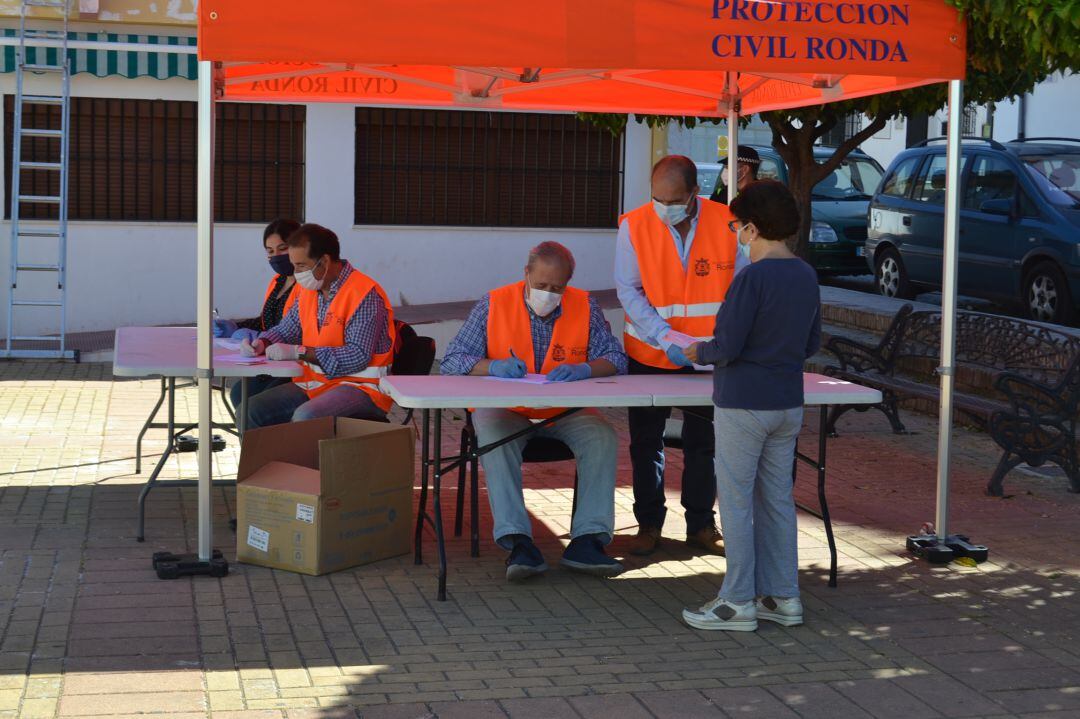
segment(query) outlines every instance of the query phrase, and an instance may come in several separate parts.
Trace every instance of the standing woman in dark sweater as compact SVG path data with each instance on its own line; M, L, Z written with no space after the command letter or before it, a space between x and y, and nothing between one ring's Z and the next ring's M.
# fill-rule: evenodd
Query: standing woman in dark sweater
M297 299L299 287L295 280L293 266L289 260L287 238L301 226L296 220L280 218L273 221L266 226L263 233L263 245L267 259L274 274L268 285L259 316L236 321L218 318L214 320L214 336L251 341L261 332L279 324L288 310ZM283 378L260 375L249 380L249 397L278 385L290 382L291 378ZM229 392L233 406L239 408L241 397L241 383L236 381Z
M758 618L789 626L801 624L803 612L798 589L797 528L791 475L796 443L803 417L803 365L820 347L820 295L815 271L790 251L785 241L799 231L799 213L790 191L778 181L758 181L747 186L731 204L740 249L752 261L735 278L718 313L713 340L692 345L685 353L696 364L714 364L714 391L715 473L728 568L718 595L699 609L684 609L683 618L691 627L713 630L755 631Z

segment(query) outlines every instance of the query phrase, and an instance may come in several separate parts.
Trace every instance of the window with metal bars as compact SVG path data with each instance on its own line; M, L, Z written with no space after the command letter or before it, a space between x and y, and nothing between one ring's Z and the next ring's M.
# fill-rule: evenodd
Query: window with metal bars
M196 163L197 133L196 102L76 97L71 99L69 166L69 220L158 221L193 222L196 218ZM215 187L215 221L264 223L278 216L304 217L304 140L306 108L300 105L221 103L217 105ZM22 170L20 195L58 195L59 177L55 171ZM14 95L5 97L5 217L11 218L11 168ZM23 127L60 129L60 108L32 104L23 109ZM22 160L55 162L57 155L56 138L23 137ZM31 219L55 219L57 207L24 203L20 216Z
M821 138L821 145L828 147L837 147L858 133L862 128L863 117L861 113L850 113L843 118Z
M359 225L431 225L575 228L615 228L621 204L622 187L623 138L569 115L551 114L376 108L357 108L354 222Z

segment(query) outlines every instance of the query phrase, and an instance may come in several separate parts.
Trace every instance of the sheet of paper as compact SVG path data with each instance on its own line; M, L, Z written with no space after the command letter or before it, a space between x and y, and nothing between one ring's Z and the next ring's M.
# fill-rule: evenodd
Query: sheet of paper
M265 356L249 357L244 356L239 353L216 354L214 360L217 362L242 365L251 365L262 364L266 362Z
M669 330L664 336L664 340L679 347L681 349L685 349L702 340L700 339L675 330Z
M521 378L505 378L490 376L486 377L485 379L507 382L513 382L526 384L541 385L550 383L543 374L532 374L530 373Z
M706 341L712 338L691 336L675 330L669 330L664 336L665 340L675 345L684 350L696 343ZM693 364L694 369L700 371L713 371L713 365L705 365Z

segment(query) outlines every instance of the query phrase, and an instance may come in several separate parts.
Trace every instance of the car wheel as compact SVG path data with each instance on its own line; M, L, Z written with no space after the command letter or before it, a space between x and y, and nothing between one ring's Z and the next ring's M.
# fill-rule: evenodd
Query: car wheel
M1050 261L1043 261L1033 267L1026 275L1023 285L1023 302L1026 315L1032 320L1062 324L1068 324L1072 321L1074 314L1071 294L1065 275L1055 263Z
M912 299L914 295L903 261L898 251L892 247L886 247L879 255L876 263L875 282L879 292L883 296L901 299Z

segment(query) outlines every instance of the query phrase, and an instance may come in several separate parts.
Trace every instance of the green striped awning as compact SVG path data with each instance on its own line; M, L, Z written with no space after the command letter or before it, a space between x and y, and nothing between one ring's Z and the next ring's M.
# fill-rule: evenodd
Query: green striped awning
M148 52L105 50L68 49L68 56L71 62L72 74L89 73L98 77L117 76L129 78L148 77L164 79L177 77L194 80L198 78L197 59L194 54L179 54L164 52ZM94 33L68 32L68 40L91 41L106 43L128 43L193 46L197 45L195 37L140 35L122 33ZM56 64L60 50L56 48L27 47L27 62L31 64ZM16 47L3 45L0 60L0 72L14 72L16 67ZM17 30L9 28L3 30L4 37L17 37Z

